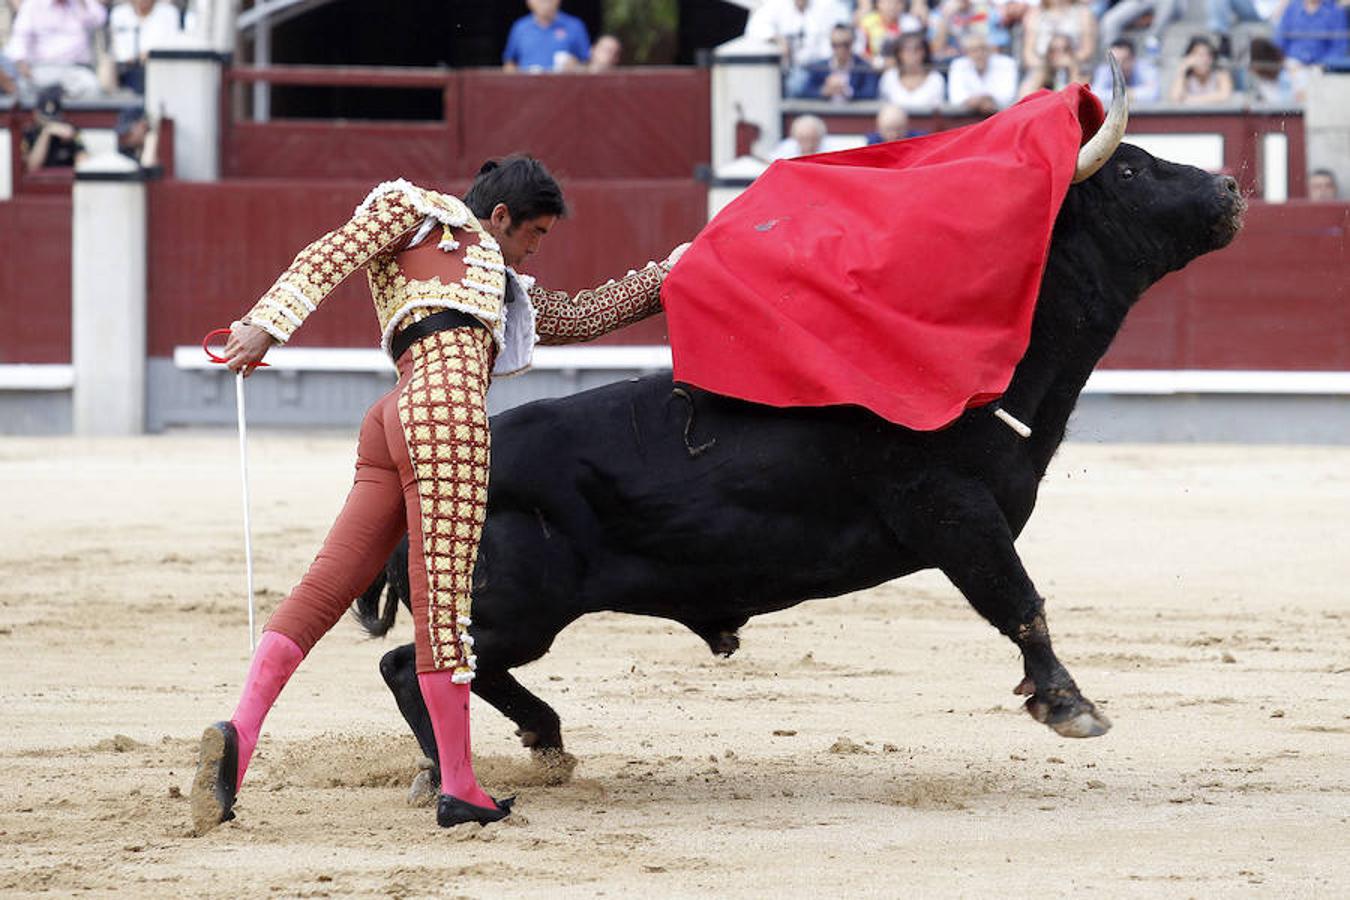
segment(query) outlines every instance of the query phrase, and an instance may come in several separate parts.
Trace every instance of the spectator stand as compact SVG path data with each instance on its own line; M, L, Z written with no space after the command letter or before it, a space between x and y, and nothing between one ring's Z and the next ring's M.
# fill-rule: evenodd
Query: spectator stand
M1304 195L1306 145L1303 110L1250 104L1244 97L1227 106L1203 109L1162 104L1131 110L1130 130L1125 140L1167 159L1234 175L1244 192L1272 203ZM872 130L879 103L854 103L845 108L817 101L786 101L781 105L784 130L797 115L814 114L825 120L832 136L863 135ZM951 106L910 113L911 128L930 133L970 124L979 120Z
M8 139L0 142L0 202L18 194L68 194L75 178L71 167L43 169L33 173L25 172L21 148L24 130L32 119L32 105L22 103L12 97L0 98L0 114L5 124ZM117 152L117 135L115 129L119 116L123 111L141 106L142 101L133 95L64 101L64 118L78 128L89 155ZM170 152L160 157L165 161L166 174L172 174L173 122L167 122L160 138L160 147Z

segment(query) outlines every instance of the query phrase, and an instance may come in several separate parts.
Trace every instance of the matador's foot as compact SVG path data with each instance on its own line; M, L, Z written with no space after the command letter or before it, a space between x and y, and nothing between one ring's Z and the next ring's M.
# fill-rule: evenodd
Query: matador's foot
M451 795L440 794L437 807L437 824L443 828L471 822L477 822L482 825L501 820L509 815L515 796L499 801L493 798L494 808L481 807L467 802Z
M237 796L238 739L234 725L227 721L213 724L204 731L200 747L198 768L193 781L190 794L194 833L200 837L220 824L235 818L233 811Z

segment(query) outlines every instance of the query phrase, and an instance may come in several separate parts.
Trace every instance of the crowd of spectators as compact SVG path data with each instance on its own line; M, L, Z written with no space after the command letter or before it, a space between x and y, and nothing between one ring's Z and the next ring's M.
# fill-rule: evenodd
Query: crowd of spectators
M64 114L65 101L100 99L122 101L116 128L117 151L144 165L154 164L154 142L142 104L145 87L145 65L151 50L167 44L192 24L186 3L167 0L0 0L0 92L32 106L34 112L24 129L21 148L23 167L28 172L73 165L85 155L84 138Z
M1287 105L1302 103L1309 70L1324 65L1350 65L1350 0L1054 0L764 0L747 21L746 34L778 45L783 56L785 97L841 103L874 99L912 113L941 107L987 115L1036 90L1082 82L1106 100L1112 87L1106 53L1121 61L1133 103L1211 106L1241 101Z

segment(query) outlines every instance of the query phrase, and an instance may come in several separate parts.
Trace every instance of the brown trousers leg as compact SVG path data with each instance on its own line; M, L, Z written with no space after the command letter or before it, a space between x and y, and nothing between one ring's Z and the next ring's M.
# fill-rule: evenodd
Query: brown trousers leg
M472 639L468 634L472 572L485 514L489 440L485 402L493 354L492 337L482 328L459 328L434 334L416 342L399 360L400 380L394 389L374 405L362 421L355 481L346 503L309 570L265 626L294 640L306 654L337 621L379 572L406 527L410 539L409 568L418 673L451 669L459 683L473 679Z

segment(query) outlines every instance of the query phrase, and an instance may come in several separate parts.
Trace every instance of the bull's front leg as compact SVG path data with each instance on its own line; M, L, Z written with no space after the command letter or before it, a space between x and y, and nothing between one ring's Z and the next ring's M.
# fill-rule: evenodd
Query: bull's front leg
M1070 674L1055 655L1044 613L1044 599L1038 594L1015 548L1012 532L1002 511L982 484L967 480L944 480L928 485L922 502L908 508L906 517L925 512L917 521L908 521L905 537L919 545L983 617L1017 645L1023 654L1024 677L1013 692L1028 696L1025 707L1029 714L1061 735L1078 738L1102 736L1112 725L1081 692Z

